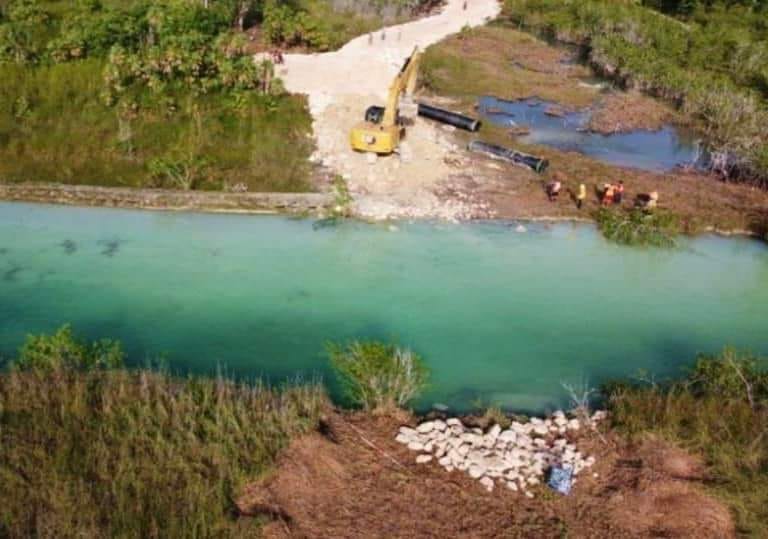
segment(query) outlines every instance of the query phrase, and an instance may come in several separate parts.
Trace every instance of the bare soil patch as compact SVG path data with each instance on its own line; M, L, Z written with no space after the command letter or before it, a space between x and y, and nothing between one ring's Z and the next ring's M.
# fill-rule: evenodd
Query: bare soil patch
M428 51L425 61L424 78L430 89L436 93L461 98L467 104L473 103L479 95L493 95L502 99L513 100L535 96L546 100L555 101L568 108L581 108L591 105L599 94L600 88L583 83L583 79L591 75L589 68L574 62L570 52L552 47L533 36L502 26L487 26L450 37Z
M676 449L657 441L633 447L609 432L604 443L595 435L582 435L578 445L597 457L596 478L589 474L580 477L570 497L557 495L544 486L537 487L534 500L501 488L488 494L479 483L460 471L448 473L435 464L415 465L413 453L393 440L401 421L392 418L332 413L327 422L329 436L316 433L298 439L281 456L275 473L247 487L237 503L242 515L264 515L276 520L265 529L266 537L356 538L455 537L477 538L518 537L731 537L734 533L729 513L720 503L706 496L696 482L673 477L668 471L668 454L684 459Z
M379 160L375 156L356 153L350 148L349 133L351 128L363 120L366 109L371 105L383 105L394 77L417 46L423 49L468 26L481 25L498 14L501 5L495 0L476 0L465 3L461 0L447 0L439 14L383 29L378 33L357 37L335 52L313 55L285 54L285 63L276 70L290 92L308 94L316 145L313 161L344 178L355 200L353 211L356 215L372 219L436 217L455 220L470 218L475 214L475 208L459 200L442 200L434 194L435 183L453 173L444 160L453 149L438 127L418 120L407 132L407 140L400 147L400 154Z
M679 115L669 105L633 90L632 92L616 92L608 94L600 99L590 119L589 129L596 132L607 134L626 132L636 130L658 130L671 123L679 121Z
M750 232L762 237L768 229L768 192L747 185L724 182L718 176L679 169L664 173L630 169L609 165L575 152L565 152L542 146L530 146L518 143L512 134L498 127L484 126L481 139L549 159L550 165L545 174L537 174L527 168L477 155L468 156L460 173L441 183L451 187L453 192L470 193L477 204L482 204L493 217L501 219L562 219L591 220L593 214L600 206L599 187L606 183L624 182L626 190L623 205L630 209L637 194L658 191L660 195L659 206L678 215L684 230L693 233L709 230ZM554 179L562 181L563 189L557 202L548 202L543 186ZM581 210L576 207L575 198L580 182L586 185L588 196ZM472 137L465 134L457 134L457 146L464 146Z

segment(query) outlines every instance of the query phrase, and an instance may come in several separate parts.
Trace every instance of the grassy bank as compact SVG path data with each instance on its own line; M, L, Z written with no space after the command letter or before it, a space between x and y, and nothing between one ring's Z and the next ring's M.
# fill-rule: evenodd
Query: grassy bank
M413 16L426 2L405 0L354 2L315 0L285 3L268 0L213 0L140 0L71 3L58 0L10 0L0 3L0 151L0 182L57 182L92 185L212 190L293 192L310 190L311 119L303 97L286 95L270 61L253 63L252 52L278 46L320 51L336 48L351 38L388 23Z
M738 179L764 185L768 174L768 107L765 102L768 95L768 50L764 8L757 4L710 2L706 5L693 2L686 3L695 7L687 18L680 20L660 13L636 3L601 0L576 1L542 0L506 0L504 15L519 26L552 38L588 47L590 61L598 70L627 87L635 87L674 102L702 128L715 151L722 153L721 169Z
M1 5L0 39L0 182L38 181L120 186L263 191L298 191L307 189L311 122L303 99L284 94L270 63L254 64L244 35L233 29L236 2L221 1L209 4L182 0L91 3L35 2L12 0Z
M226 379L176 378L162 372L121 369L122 353L115 343L78 343L66 329L55 335L30 339L21 352L14 370L0 375L0 537L224 537L253 536L258 533L259 521L237 519L234 501L244 483L265 473L276 456L292 437L315 427L326 401L323 389L314 383L271 388L258 384L241 384Z
M768 360L726 349L719 357L701 357L684 380L658 384L652 380L639 384L617 384L609 386L606 393L614 424L620 431L634 437L642 437L652 433L672 442L703 458L706 465L705 486L728 504L734 515L738 531L746 537L768 537L768 373Z
M177 95L162 108L150 102L134 108L110 107L102 102L104 60L90 59L85 61L32 68L0 64L0 75L4 80L0 93L0 179L7 182L40 181L112 186L293 192L308 190L311 121L303 98L290 96L231 95Z
M258 537L261 520L239 517L235 503L245 486L269 474L278 454L299 434L331 428L322 419L329 403L320 385L303 383L274 388L217 378L177 378L151 369L125 370L120 343L110 341L82 342L66 326L54 334L29 337L9 369L0 374L0 537ZM622 436L644 440L653 434L702 458L703 472L676 480L696 481L729 505L741 535L759 538L768 534L768 373L766 360L727 349L717 357L701 357L683 380L659 383L650 378L610 384L603 390L614 430ZM349 403L363 410L367 429L378 423L391 425L378 434L390 442L396 427L376 416L404 417L401 410L424 389L428 373L422 359L410 350L378 342L353 342L329 347L328 354L343 383ZM492 409L480 422L508 424L509 416ZM306 496L306 469L298 469L303 483L286 487ZM554 498L542 497L533 515L540 514ZM354 437L355 454L363 458L359 439ZM375 466L380 469L382 455L376 447ZM605 492L595 494L603 504Z
M492 95L508 100L522 99L534 96L573 107L587 107L593 103L597 95L595 90L578 85L579 77L588 77L592 71L581 66L555 71L551 66L560 62L563 53L530 35L516 30L513 26L502 20L483 27L465 30L427 49L422 62L421 83L436 94L458 98L467 106L473 105L479 96Z

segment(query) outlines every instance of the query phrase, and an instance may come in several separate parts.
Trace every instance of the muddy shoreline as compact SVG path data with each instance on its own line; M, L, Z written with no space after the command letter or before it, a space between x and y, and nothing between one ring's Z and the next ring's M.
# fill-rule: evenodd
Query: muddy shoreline
M326 193L244 193L192 192L166 190L75 186L63 184L0 184L0 202L32 203L154 211L216 213L254 215L302 215L323 217L329 213L334 202L332 194ZM462 222L553 223L596 224L591 217L543 215L501 215L494 218L469 219ZM713 234L726 237L738 236L760 238L755 232L747 229L723 229L710 224L695 232L684 234L693 237L703 234ZM407 221L428 221L432 218L408 218ZM362 221L371 221L363 216L352 216Z
M123 188L71 185L51 183L34 183L6 184L0 183L0 200L10 202L24 202L129 209L168 211L195 211L216 213L265 214L323 214L333 205L333 195L326 193L235 193Z

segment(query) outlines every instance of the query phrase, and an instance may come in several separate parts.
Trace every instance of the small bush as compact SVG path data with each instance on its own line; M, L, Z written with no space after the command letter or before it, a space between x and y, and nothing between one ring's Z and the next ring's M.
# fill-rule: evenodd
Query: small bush
M354 404L361 406L364 410L382 414L392 413L405 406L420 394L426 384L428 371L421 357L409 350L374 341L366 342L355 341L345 346L332 344L327 347L333 368L337 371L347 395Z
M676 217L668 212L658 211L649 212L639 209L635 209L628 212L601 208L596 215L597 226L608 240L621 244L630 245L665 247L674 247L676 243L675 237L679 231Z
M19 370L54 371L64 369L84 370L117 368L123 365L124 356L120 343L108 340L102 340L91 343L80 341L74 335L70 326L66 325L50 335L30 335L20 350L19 359L12 365Z

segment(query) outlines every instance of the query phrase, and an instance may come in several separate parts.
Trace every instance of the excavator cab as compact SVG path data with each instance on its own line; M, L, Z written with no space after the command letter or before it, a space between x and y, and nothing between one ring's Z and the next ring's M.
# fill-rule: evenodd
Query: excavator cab
M367 109L364 121L353 128L350 136L351 147L356 151L369 152L385 155L393 153L398 147L404 131L400 118L400 104L401 95L405 93L406 97L403 103L403 113L408 114L409 110L415 107L411 99L416 84L421 54L417 47L407 60L390 87L387 103L385 107L372 106ZM409 107L409 103L414 106Z

